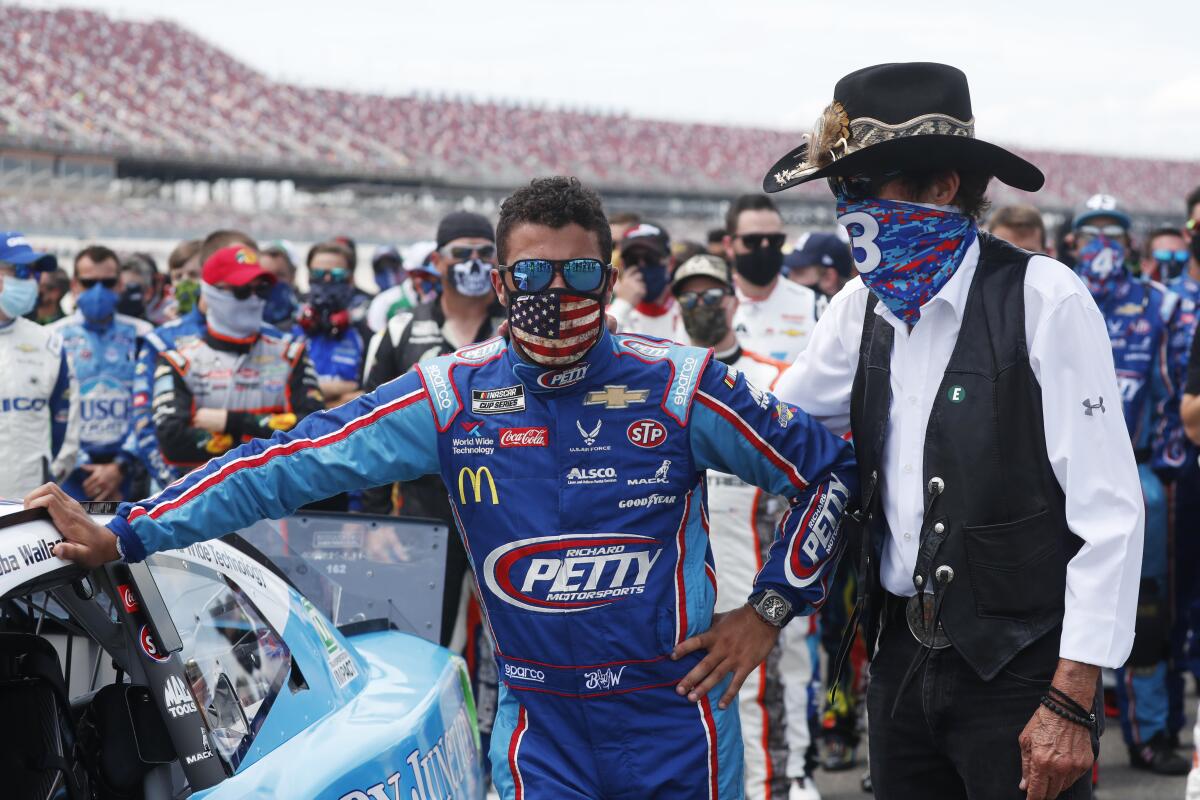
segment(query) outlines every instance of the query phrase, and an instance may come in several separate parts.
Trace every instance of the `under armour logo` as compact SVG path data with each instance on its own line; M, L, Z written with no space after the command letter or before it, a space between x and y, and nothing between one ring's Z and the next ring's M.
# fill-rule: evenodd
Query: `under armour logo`
M1081 402L1085 409L1085 416L1093 416L1093 410L1098 408L1101 413L1106 413L1103 397L1099 397L1099 401L1095 404L1091 404L1090 397Z
M576 422L577 428L587 446L593 445L601 429L602 420L597 422L595 427L590 431L586 431L578 420Z

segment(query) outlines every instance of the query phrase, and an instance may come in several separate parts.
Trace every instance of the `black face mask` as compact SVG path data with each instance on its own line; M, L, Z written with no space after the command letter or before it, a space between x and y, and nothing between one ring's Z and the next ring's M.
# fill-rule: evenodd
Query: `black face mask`
M139 285L130 285L122 291L116 304L116 311L121 314L139 318L143 317L146 309L145 304L144 288Z
M737 255L735 259L735 269L744 278L751 283L758 286L765 286L771 283L781 271L783 260L783 251L767 247L762 247L749 253Z

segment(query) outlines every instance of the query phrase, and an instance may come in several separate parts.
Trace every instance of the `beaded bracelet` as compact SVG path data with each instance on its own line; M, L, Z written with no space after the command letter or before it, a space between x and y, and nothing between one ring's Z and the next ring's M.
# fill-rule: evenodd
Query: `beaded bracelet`
M1047 696L1043 696L1040 701L1041 705L1045 707L1053 713L1062 718L1086 728L1090 731L1094 731L1096 724L1096 718L1094 713L1090 713L1086 716L1079 715L1068 709L1063 707Z
M1069 710L1082 717L1087 717L1091 714L1091 710L1086 708L1079 703L1074 698L1055 686L1051 685L1048 688L1048 695L1057 702Z

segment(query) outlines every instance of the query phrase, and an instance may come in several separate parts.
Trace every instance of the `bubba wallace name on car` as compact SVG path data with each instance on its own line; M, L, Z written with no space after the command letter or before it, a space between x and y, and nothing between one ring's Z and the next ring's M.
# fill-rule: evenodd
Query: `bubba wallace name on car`
M252 581L261 588L267 589L267 581L262 567L250 559L241 557L229 549L214 547L204 543L195 543L183 549L186 553L194 558L212 565L225 574L230 574L243 577Z
M502 545L491 552L485 560L484 579L491 591L504 602L528 610L550 613L572 612L605 605L621 598L642 594L651 571L663 551L653 537L634 534L609 534L565 534L560 536L536 537Z
M464 706L460 708L446 731L427 752L416 748L405 757L406 768L388 775L386 780L361 790L357 789L343 794L338 800L446 800L465 797L477 759L473 729Z
M170 675L164 683L164 703L168 714L173 718L178 718L198 712L194 700L181 678L175 675Z
M513 386L484 390L472 390L472 412L476 414L498 414L525 411L524 385L518 384Z
M16 554L0 554L0 575L5 575L18 571L24 567L28 567L48 561L53 558L52 550L55 545L62 542L62 538L54 539L39 538L33 543L18 545Z

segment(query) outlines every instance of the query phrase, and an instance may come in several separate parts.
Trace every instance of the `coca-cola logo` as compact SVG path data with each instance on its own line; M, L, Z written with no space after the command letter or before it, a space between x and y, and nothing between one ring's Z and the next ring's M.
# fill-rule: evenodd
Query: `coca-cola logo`
M521 427L519 428L502 428L500 432L499 446L503 448L522 447L546 447L548 442L548 427Z

